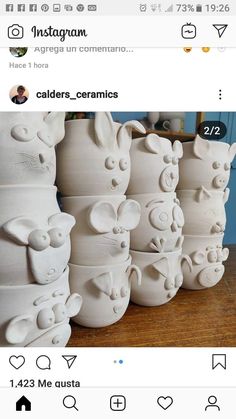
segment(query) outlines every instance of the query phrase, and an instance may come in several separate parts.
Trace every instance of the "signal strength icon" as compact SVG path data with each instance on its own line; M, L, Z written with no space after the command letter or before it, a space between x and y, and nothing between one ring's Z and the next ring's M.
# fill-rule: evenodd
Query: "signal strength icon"
M165 11L165 12L170 13L168 12L173 12L173 4L169 6Z

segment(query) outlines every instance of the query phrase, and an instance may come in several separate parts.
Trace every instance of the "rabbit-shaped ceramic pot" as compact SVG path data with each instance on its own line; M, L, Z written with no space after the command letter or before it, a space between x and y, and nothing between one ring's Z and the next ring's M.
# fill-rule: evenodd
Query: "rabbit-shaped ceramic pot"
M178 191L177 195L180 201L180 204L184 214L185 222L183 229L183 233L189 235L221 235L225 230L226 220L225 203L227 202L229 195L229 190L227 187L225 191L209 191L202 187L200 190L184 190Z
M184 224L184 217L175 193L161 193L159 194L147 194L129 195L128 198L137 201L141 207L141 218L137 227L131 233L131 249L146 252L170 252L182 247L183 238L182 233L182 228Z
M20 346L43 347L65 347L71 335L71 328L69 324L70 317L74 316L79 312L82 302L81 297L77 294L70 294L68 278L68 268L56 282L43 286L33 284L22 286L1 286L0 299L0 346Z
M131 265L131 258L129 257L127 261L120 264L103 266L81 266L70 264L70 287L72 292L80 293L83 299L83 305L79 314L73 320L80 325L88 327L104 327L112 324L120 320L126 311L129 303L131 282L130 278L132 273L140 286L141 280L141 272L135 265Z
M199 189L203 187L209 190L225 190L229 180L231 163L236 155L236 142L231 145L218 141L210 141L203 139L198 135L194 141L183 143L183 157L180 162L179 166L180 174L180 180L177 189L184 190Z
M49 113L41 112L2 112L0 115L0 185L28 184L43 185L53 185L55 181L56 171L56 166L55 145L59 143L64 137L64 125L65 113L61 112L53 112Z
M56 194L57 190L55 186L23 185L25 186L0 186L0 285L21 285L33 283L43 284L47 284L54 281L59 278L66 268L70 257L70 239L69 234L75 222L74 218L70 214L61 213L57 203Z
M182 254L182 248L173 252L165 253L152 253L135 251L131 250L132 261L140 268L142 275L142 283L140 287L137 287L136 283L132 280L131 293L131 301L142 306L159 306L164 304L171 300L176 294L182 284L183 280L181 265L185 259L189 269L191 269L191 263L190 259Z
M72 249L70 262L74 264L90 266L91 265L100 265L121 263L126 261L129 257L130 237L129 231L136 227L140 219L140 205L136 202L132 200L126 200L126 196L115 196L79 197L72 197L62 198L63 210L73 215L76 220L76 225L72 231L71 237Z
M145 133L144 127L137 121L131 121L127 122L123 125L113 122L112 118L110 113L97 112L94 120L74 120L66 122L66 132L64 146L62 142L57 149L57 184L63 196L85 196L108 195L121 195L125 194L129 182L130 174L130 160L129 151L131 143L132 131L132 127L140 132Z
M184 262L182 266L183 276L183 283L182 287L187 289L198 290L211 287L217 284L223 276L225 269L223 262L227 260L229 253L229 248L222 248L223 234L220 236L195 236L185 235L183 246L183 252L189 255L191 259L193 267L191 273Z
M147 137L134 139L132 140L130 153L131 161L131 174L130 181L127 192L128 195L152 193L171 192L175 191L179 178L179 173L178 164L179 160L182 156L182 145L179 141L175 141L173 144L168 139L162 138L154 134L149 134Z

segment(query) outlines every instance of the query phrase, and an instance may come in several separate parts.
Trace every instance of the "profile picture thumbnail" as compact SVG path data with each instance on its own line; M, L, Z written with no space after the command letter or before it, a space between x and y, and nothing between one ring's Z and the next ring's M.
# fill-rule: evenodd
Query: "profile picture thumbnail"
M21 85L17 85L13 87L10 92L10 98L13 103L17 105L19 105L23 104L28 101L29 94L28 90L25 86Z
M21 57L25 56L26 52L27 54L28 48L26 47L10 47L9 50L11 54L12 55L17 58L21 58Z

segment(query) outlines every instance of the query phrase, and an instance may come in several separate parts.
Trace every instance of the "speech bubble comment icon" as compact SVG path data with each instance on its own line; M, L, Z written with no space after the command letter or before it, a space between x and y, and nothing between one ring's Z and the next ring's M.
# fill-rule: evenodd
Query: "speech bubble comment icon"
M36 360L36 365L39 369L44 370L50 370L51 368L51 361L49 357L45 355L43 355L39 356Z

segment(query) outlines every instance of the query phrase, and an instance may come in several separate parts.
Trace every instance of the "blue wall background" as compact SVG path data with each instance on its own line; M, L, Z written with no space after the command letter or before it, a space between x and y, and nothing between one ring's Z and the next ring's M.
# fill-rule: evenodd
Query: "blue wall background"
M236 158L232 164L231 172L231 176L229 184L230 192L230 196L226 206L227 219L227 223L224 240L224 244L236 244ZM221 121L225 123L227 127L227 135L220 141L224 141L230 143L236 142L236 113L228 112L205 112L205 120ZM140 120L146 117L147 112L112 112L113 119L122 122L133 119L137 119ZM195 132L196 118L196 113L192 112L187 112L186 115L184 127L184 131L187 133L191 133Z

